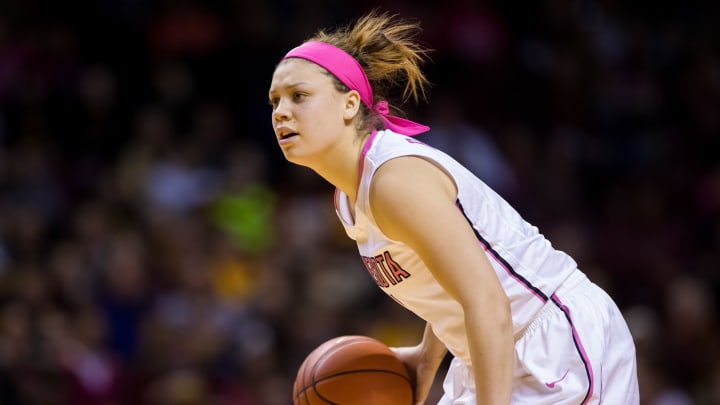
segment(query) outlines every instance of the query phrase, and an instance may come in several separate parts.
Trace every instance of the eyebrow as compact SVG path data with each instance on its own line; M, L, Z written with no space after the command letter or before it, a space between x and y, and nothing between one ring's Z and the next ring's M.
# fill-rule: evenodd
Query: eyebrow
M290 84L285 86L281 86L281 87L289 89L293 89L298 87L302 85L306 85L308 83L306 82L301 81L299 82L292 83ZM272 94L277 92L277 90L273 88L271 88L269 92L269 94Z

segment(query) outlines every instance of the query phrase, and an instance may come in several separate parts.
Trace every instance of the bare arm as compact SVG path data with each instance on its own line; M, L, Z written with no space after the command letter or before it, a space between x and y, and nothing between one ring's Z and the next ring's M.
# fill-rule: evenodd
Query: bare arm
M508 300L493 269L467 221L455 205L457 191L453 182L446 174L430 162L418 157L400 157L387 162L379 168L374 177L370 197L372 211L378 225L388 237L404 242L417 253L443 288L463 307L472 366L475 377L478 404L506 404L510 402L512 386L513 348L512 324Z
M408 347L392 348L395 352L410 370L413 384L415 389L414 398L415 405L423 405L432 387L437 371L447 352L445 345L435 336L429 324L427 324L424 333L422 341L419 345L412 347Z

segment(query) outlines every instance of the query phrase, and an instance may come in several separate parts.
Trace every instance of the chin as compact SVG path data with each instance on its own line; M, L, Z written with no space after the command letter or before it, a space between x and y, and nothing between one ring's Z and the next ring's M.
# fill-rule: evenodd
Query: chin
M300 156L290 150L283 150L283 152L285 159L289 162L294 164L304 166L308 166L304 158L303 160L303 156Z

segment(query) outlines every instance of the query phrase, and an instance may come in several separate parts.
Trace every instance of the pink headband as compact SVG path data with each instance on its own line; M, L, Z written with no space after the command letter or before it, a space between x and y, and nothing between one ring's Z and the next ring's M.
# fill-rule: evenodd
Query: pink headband
M344 51L330 44L318 41L309 41L289 51L283 59L294 58L301 58L312 62L326 69L350 89L358 91L362 101L368 108L377 112L380 116L386 128L403 135L413 136L428 131L430 127L405 119L390 115L387 101L383 101L373 104L373 95L371 87L362 67L353 57Z

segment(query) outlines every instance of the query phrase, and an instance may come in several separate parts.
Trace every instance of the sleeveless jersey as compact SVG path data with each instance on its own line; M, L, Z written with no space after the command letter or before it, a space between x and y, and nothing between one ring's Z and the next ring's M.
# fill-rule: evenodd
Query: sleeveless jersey
M576 269L577 265L569 255L557 249L533 226L527 222L501 197L476 176L450 156L416 139L385 130L374 133L366 142L360 162L360 175L355 212L351 213L347 195L337 189L335 196L336 210L348 236L357 242L359 252L368 271L381 290L430 324L434 332L452 354L471 365L462 306L444 291L416 253L403 243L388 238L379 229L373 217L369 202L370 183L377 169L388 160L402 156L419 156L431 162L445 172L454 182L458 191L456 205L473 229L478 242L483 248L510 302L515 340L557 289Z

